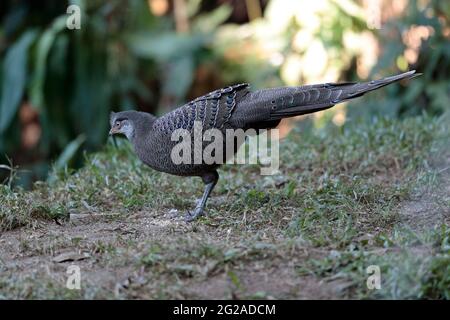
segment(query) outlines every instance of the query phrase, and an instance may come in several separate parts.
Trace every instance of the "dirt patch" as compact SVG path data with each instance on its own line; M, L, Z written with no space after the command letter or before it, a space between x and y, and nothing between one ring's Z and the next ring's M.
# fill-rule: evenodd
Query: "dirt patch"
M400 212L403 223L409 227L414 231L421 232L443 224L450 224L450 156L445 156L437 162L437 173L438 183L430 189L421 189L414 195L412 199L401 204L400 208Z
M177 298L214 299L254 297L299 299L316 298L329 298L333 296L331 286L311 276L301 276L295 271L296 260L287 255L274 261L269 256L239 260L233 273L239 281L239 286L232 279L228 266L209 277L187 275L174 271L168 274L158 272L156 267L145 267L140 263L145 251L155 243L163 241L176 244L192 241L214 241L219 245L226 243L229 248L241 246L242 235L234 236L223 230L218 231L217 227L201 224L186 224L181 217L173 218L173 212L168 211L162 214L151 212L139 212L124 216L99 215L87 216L59 224L46 222L39 223L34 229L22 229L6 232L0 235L0 261L3 277L11 277L18 283L32 280L55 287L56 297L63 297L67 276L67 267L76 264L82 271L83 286L87 287L83 294L84 298L94 297L111 298L159 298L158 292L163 291L162 297ZM265 235L272 239L283 239L280 234ZM28 297L35 297L36 292L30 292Z
M230 277L226 273L207 279L202 282L192 284L186 293L202 299L220 299L224 297L240 299L243 291L246 297L276 299L328 299L336 297L333 286L329 283L322 281L312 276L299 276L293 267L279 266L269 270L263 269L259 270L257 269L236 272L235 276L239 279L239 285L236 285Z

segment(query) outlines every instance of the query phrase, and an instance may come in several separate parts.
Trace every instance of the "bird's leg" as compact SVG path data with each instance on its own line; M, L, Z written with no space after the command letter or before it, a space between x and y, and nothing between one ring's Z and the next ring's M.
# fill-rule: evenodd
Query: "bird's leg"
M194 212L188 212L186 215L185 219L188 223L196 219L197 217L202 215L208 198L211 192L217 183L219 176L216 170L213 172L209 173L202 176L202 179L205 184L205 189L202 197L200 201L198 202Z

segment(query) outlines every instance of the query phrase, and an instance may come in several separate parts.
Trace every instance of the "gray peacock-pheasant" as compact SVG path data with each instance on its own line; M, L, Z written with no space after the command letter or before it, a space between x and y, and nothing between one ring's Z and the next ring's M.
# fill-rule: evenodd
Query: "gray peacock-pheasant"
M250 92L248 84L240 84L217 90L196 99L158 118L148 113L133 111L128 111L112 113L110 119L111 127L110 134L124 134L132 144L139 159L152 168L159 171L180 176L200 176L205 184L204 192L194 211L186 213L186 221L191 221L203 214L208 197L219 179L218 169L223 162L212 163L203 161L199 163L175 163L171 156L173 148L179 143L171 137L175 130L183 129L193 135L195 126L200 123L202 131L216 129L222 132L224 137L226 130L273 129L280 123L281 119L291 117L308 114L328 109L344 101L362 96L366 93L404 79L411 79L419 75L414 70L399 75L362 83L329 83L296 87L287 87L266 89ZM223 140L224 148L228 141Z

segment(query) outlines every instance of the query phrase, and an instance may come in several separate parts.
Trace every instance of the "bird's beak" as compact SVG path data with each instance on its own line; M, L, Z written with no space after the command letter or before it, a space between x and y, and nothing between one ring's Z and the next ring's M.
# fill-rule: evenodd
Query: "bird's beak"
M114 127L110 129L109 134L111 136L117 133L119 133Z

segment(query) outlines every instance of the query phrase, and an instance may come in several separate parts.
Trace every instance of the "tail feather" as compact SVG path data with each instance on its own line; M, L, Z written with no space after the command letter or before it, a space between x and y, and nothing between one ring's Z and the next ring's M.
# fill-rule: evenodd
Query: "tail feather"
M417 74L415 70L414 70L398 75L384 78L379 80L374 80L369 82L359 83L355 83L347 89L349 90L346 98L342 100L338 100L337 103L350 99L362 96L363 95L368 92L376 90L393 83L406 79L411 79L421 75L422 74Z
M365 93L373 91L398 81L406 79L412 79L420 75L414 70L405 73L368 82L358 83L330 83L319 85L306 86L294 88L285 88L273 89L280 91L274 93L275 98L273 101L273 106L270 113L270 120L274 120L307 114L316 112L331 108L335 105L351 99L363 96Z

